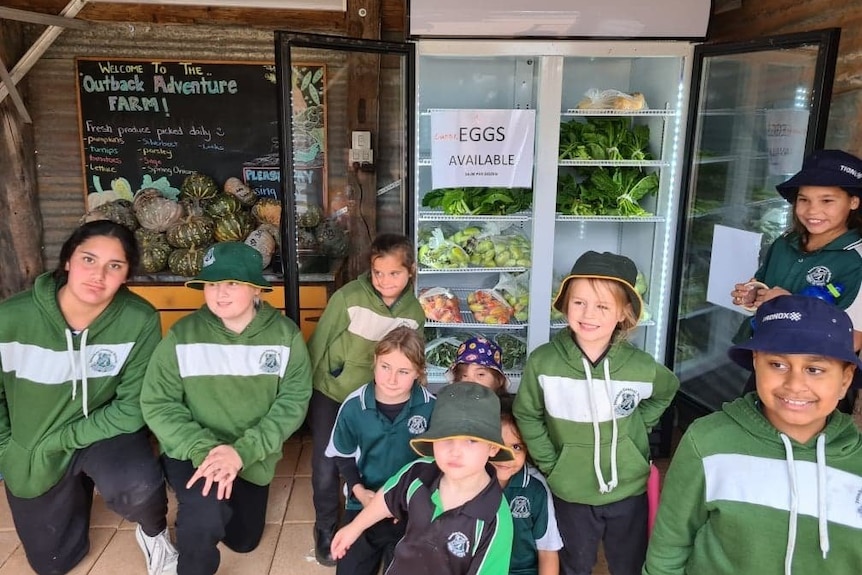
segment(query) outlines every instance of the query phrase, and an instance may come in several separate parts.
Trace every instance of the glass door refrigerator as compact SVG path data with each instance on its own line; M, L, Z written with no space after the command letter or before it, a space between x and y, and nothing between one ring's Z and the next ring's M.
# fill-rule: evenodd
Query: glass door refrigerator
M419 258L418 292L434 313L448 305L461 313L428 320L430 382L444 383L444 373L460 342L476 333L496 340L501 346L512 393L516 391L526 354L566 326L564 318L550 307L560 282L580 255L589 250L623 253L637 264L647 310L632 340L662 361L665 355L680 181L680 161L693 47L689 42L490 40L426 40L416 42L416 240ZM453 111L472 113L521 110L532 112L534 133L531 180L525 188L441 187L433 177L436 162L449 163L449 158L434 158L434 143L444 137L440 118ZM459 258L441 257L454 250Z
M839 36L838 29L761 39L754 42L695 46L689 131L686 138L678 243L673 272L677 282L668 322L674 343L667 348L667 363L682 380L677 405L682 425L696 417L720 408L722 403L739 396L750 374L729 361L726 352L742 322L749 321L750 313L732 305L726 285L748 281L754 269L724 271L714 250L716 229L760 233L761 258L768 246L791 225L791 205L778 195L775 187L800 169L803 156L824 145L826 125ZM732 251L745 247L731 245L720 248Z

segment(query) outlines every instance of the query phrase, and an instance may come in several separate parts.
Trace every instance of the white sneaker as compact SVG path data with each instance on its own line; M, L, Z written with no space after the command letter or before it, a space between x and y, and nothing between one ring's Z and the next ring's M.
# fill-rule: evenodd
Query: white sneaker
M167 529L157 535L152 537L145 534L139 524L135 532L137 542L144 554L147 565L148 575L176 575L178 553L170 540Z

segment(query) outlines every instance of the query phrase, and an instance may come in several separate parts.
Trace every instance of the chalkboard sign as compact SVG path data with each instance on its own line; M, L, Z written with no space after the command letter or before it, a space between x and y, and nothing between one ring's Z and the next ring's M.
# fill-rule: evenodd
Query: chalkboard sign
M179 188L187 175L196 171L211 176L221 185L230 176L243 178L244 169L259 163L271 170L278 157L277 97L275 67L267 63L101 59L78 58L76 62L82 158L88 195L98 193L128 199L133 192L144 187Z

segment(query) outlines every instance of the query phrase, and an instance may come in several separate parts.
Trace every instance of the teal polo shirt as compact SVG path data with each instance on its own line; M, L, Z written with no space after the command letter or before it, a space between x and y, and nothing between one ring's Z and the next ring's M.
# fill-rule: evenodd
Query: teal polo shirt
M419 457L409 445L411 439L427 430L435 398L424 386L414 383L409 400L392 422L378 410L373 382L363 386L348 396L340 407L325 455L332 458L336 457L354 459L359 473L359 481L366 489L377 490L394 474L405 465ZM352 484L348 479L349 495L345 504L347 510L362 510L362 505L352 494Z
M500 575L508 573L513 539L512 518L492 465L486 465L489 481L487 486L475 497L458 507L444 511L439 491L439 484L443 474L432 457L423 457L405 466L383 486L385 502L391 514L400 521L406 521L406 533L396 546L393 560L385 575Z
M847 312L856 330L862 332L862 302L859 297L862 280L862 237L856 230L849 230L819 250L812 252L804 252L800 245L800 236L795 232L789 232L773 242L762 265L755 275L756 279L772 287L780 286L794 294L800 294L807 286L822 286L839 283L843 285L843 291L834 303Z
M517 474L512 477L503 491L511 512L514 530L511 562L509 575L538 575L538 551L558 551L564 546L558 529L550 490L538 471L526 464Z

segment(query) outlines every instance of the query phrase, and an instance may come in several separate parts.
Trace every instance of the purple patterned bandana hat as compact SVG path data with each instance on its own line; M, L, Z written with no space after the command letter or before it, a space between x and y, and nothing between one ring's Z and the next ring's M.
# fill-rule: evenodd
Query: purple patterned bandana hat
M503 374L502 359L502 352L500 347L494 342L480 336L470 338L461 344L458 350L456 359L448 371L452 373L458 364L472 364L477 365L495 370Z

